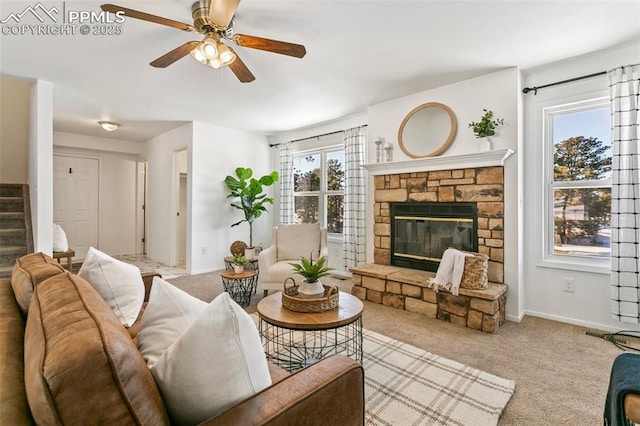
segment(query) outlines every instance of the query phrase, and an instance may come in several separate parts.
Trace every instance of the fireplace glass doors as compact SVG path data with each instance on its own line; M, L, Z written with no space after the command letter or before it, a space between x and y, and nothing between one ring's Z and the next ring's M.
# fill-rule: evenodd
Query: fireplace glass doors
M477 251L478 246L477 229L477 209L475 203L446 203L413 202L409 203L391 203L391 265L431 271L437 271L442 255L447 248L451 247L466 251Z

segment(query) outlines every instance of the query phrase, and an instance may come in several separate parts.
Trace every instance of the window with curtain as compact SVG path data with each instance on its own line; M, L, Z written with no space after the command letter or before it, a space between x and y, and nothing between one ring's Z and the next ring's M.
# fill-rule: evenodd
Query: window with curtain
M567 262L580 262L588 259L598 262L608 262L611 254L611 166L612 162L611 141L611 116L608 98L599 98L586 101L544 108L545 142L547 157L547 185L545 214L548 226L545 235L546 258Z
M345 161L344 146L338 146L295 153L293 157L293 189L294 211L294 223L319 223L327 228L329 234L342 234L344 217Z

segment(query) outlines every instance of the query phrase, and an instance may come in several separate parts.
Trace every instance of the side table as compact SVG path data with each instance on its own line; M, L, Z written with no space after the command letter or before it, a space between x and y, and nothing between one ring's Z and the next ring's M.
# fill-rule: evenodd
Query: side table
M363 304L358 298L340 291L338 307L328 311L316 313L302 313L289 310L282 306L282 294L278 292L266 297L259 302L257 308L259 316L259 332L267 358L276 364L291 372L295 371L310 365L327 356L340 353L351 357L362 363L363 355L362 318Z
M224 291L228 292L232 299L238 303L241 307L246 307L250 304L251 298L256 292L258 278L256 270L246 269L241 274L237 274L232 270L225 270L220 273L223 285Z
M68 267L67 269L71 272L72 272L72 259L75 255L75 251L71 249L66 250L68 251L62 252L53 252L52 255L53 258L58 260L58 263L61 263L60 259L66 258Z

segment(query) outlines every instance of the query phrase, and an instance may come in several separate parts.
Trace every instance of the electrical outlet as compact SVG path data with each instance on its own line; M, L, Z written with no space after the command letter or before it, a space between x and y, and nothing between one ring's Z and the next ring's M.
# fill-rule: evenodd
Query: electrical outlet
M201 253L202 255L206 255L207 254L207 250L206 247L201 247Z
M567 277L563 277L564 282L563 287L563 291L573 293L575 292L575 279L573 278Z

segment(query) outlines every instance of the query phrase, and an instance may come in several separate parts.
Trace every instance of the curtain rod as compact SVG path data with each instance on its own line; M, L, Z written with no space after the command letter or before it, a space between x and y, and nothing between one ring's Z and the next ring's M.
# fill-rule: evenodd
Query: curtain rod
M295 140L289 141L287 141L292 143L315 138L318 138L335 134L344 132L341 129L340 131L336 131L323 134L319 135L312 136L304 138L302 138ZM269 146L272 147L278 146L282 143L278 143L274 144L270 144Z
M604 71L596 73L565 80L547 84L540 86L529 87L525 87L522 91L525 95L532 91L533 91L536 96L538 89L540 89L558 85L567 83L580 80L594 77L604 75L608 72Z

